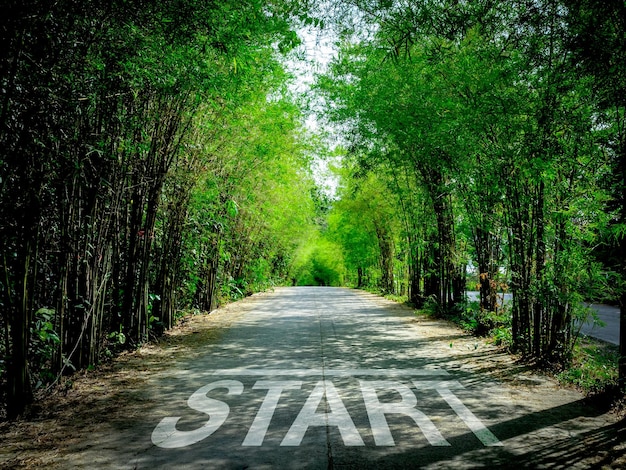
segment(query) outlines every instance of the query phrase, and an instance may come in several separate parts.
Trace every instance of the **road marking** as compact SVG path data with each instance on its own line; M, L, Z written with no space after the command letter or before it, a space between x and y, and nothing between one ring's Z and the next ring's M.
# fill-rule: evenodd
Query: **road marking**
M377 446L394 446L395 442L390 431L385 414L399 414L407 416L413 419L431 445L436 446L450 446L429 418L422 412L417 409L417 400L415 395L408 386L397 382L385 381L359 381L374 440ZM377 390L393 390L400 394L402 401L383 403L379 401Z
M189 446L205 439L215 432L226 421L231 408L224 402L206 397L208 392L220 388L226 388L229 395L240 395L243 391L244 387L241 382L233 380L222 380L203 386L191 395L187 402L189 407L197 411L207 414L209 418L205 425L195 430L187 431L178 431L175 426L181 417L164 417L154 430L151 437L154 444L160 447L169 449Z
M283 446L299 446L308 428L312 426L336 426L339 430L345 445L348 446L363 446L365 445L338 393L332 382L328 381L320 381L316 385L280 445ZM330 410L329 414L325 412L319 413L316 411L318 408L324 395L325 395Z
M444 388L440 388L436 390L448 404L470 429L481 442L486 446L503 446L502 442L498 440L496 436L487 428L484 425L461 401L461 400L448 389Z
M434 446L451 446L427 415L418 409L416 396L407 384L393 380L364 380L363 377L405 378L419 391L437 390L439 395L480 441L484 446L503 446L497 438L462 402L451 390L465 388L456 380L429 379L429 377L449 376L448 371L436 369L333 369L273 369L239 368L216 370L209 373L214 376L264 377L320 377L282 441L280 446L299 446L310 427L337 427L346 446L365 446L364 442L341 398L331 378L345 378L362 377L358 381L365 409L376 446L394 446L395 442L387 419L387 415L403 415L411 418L430 444ZM169 449L185 447L195 444L211 436L226 422L231 409L226 402L208 397L212 390L225 388L228 395L242 395L245 387L241 381L230 379L222 379L201 387L192 394L187 401L189 407L209 416L208 421L198 429L187 431L179 431L176 426L181 417L167 417L162 419L152 432L152 442L159 447ZM268 390L242 443L245 447L262 446L283 394L302 388L302 380L257 380L251 390ZM400 396L401 401L384 402L379 399L379 393L390 391ZM327 405L327 411L317 412L324 398ZM427 377L421 381L415 377Z
M254 390L259 389L268 389L266 396L258 411L242 445L243 446L261 446L283 391L284 390L291 390L300 389L302 385L302 381L258 381L253 387Z

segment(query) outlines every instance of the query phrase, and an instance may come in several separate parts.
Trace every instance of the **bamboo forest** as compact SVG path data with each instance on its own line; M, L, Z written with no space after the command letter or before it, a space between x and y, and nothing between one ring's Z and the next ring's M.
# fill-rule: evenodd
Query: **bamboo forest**
M626 371L626 4L621 0L305 0L40 1L2 0L0 24L0 376L1 418L15 418L63 377L94 368L118 354L160 337L187 314L207 314L219 306L277 286L346 286L395 297L440 317L454 319L478 334L492 334L503 347L538 364L567 364L579 335L579 324L592 315L584 302L600 302L622 307L617 384L623 389ZM479 292L474 302L467 291Z

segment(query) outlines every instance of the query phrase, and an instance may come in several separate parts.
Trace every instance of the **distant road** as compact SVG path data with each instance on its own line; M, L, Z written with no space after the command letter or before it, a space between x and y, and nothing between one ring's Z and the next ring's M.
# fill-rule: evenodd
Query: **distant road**
M599 319L604 325L602 326L594 325L593 319L589 319L581 328L581 332L586 335L614 344L619 344L619 319L620 311L618 307L601 304L592 304L586 303L585 305L591 307L596 313ZM476 290L467 292L469 300L476 301L479 294ZM504 296L505 301L511 301L511 294L499 294Z
M597 313L599 320L603 322L605 326L594 326L592 318L584 325L581 330L586 335L608 342L615 344L619 344L619 339L620 327L619 323L620 309L617 307L601 304L585 304L591 308Z

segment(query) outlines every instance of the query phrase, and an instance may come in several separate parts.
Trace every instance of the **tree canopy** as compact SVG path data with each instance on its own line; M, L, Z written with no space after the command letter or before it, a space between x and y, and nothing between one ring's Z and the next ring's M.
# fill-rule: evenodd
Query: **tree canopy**
M2 87L0 145L0 252L3 260L0 287L0 327L3 332L0 367L10 416L19 414L32 397L32 391L73 370L91 366L119 348L132 347L169 328L184 311L212 309L221 302L267 287L288 277L295 248L314 219L306 132L299 111L286 86L289 80L279 56L299 43L288 19L300 13L293 3L177 1L159 2L4 2L1 27L4 50L0 64Z
M369 178L377 178L379 198L363 194L368 208L347 205L344 195L336 206L334 218L367 217L370 224L391 205L396 224L388 223L399 275L393 290L405 289L414 305L428 303L442 314L459 315L465 310L464 290L475 285L480 291L480 312L501 310L496 293L503 288L514 294L510 312L511 348L541 360L566 361L576 337L575 326L588 317L581 301L606 299L618 301L623 292L623 265L616 255L623 243L623 127L624 103L613 91L623 89L623 51L624 5L619 2L444 2L355 2L351 16L360 20L362 28L339 28L339 51L328 72L319 77L316 88L326 100L327 120L342 129L347 149L344 185L358 187ZM389 290L383 262L371 278L383 292ZM355 235L350 250L357 244L375 245ZM383 258L386 250L380 245L378 255ZM603 50L592 58L596 47Z
M568 361L580 324L589 315L582 300L612 300L622 306L620 378L626 377L626 91L626 7L621 0L409 1L368 0L311 2L246 0L215 2L196 0L84 2L4 1L0 21L3 50L0 66L0 374L8 417L18 416L39 390L74 370L87 368L123 349L136 346L172 327L186 312L209 312L222 303L277 285L353 285L406 296L413 305L478 324L498 325L511 348L539 361ZM305 127L306 112L283 58L299 46L298 27L330 33L336 42L336 58L315 77L315 92L308 108L336 139L330 142ZM336 156L337 191L331 195L321 184L313 163L324 154ZM479 305L468 309L466 290L480 290ZM501 291L513 293L511 306L501 304Z

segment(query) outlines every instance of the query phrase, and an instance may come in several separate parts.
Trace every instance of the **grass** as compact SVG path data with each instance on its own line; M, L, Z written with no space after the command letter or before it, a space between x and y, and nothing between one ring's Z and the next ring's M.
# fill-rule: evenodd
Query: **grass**
M407 295L402 295L386 293L383 292L378 288L370 286L364 286L360 288L360 289L373 294L380 296L398 303L408 303L408 299Z
M384 297L395 302L402 303L406 303L408 302L408 298L406 295L386 294Z
M618 367L619 351L617 346L587 337L581 337L574 347L572 360L568 368L557 374L556 377L561 383L575 386L588 395L592 395L609 391L616 388L618 383Z

